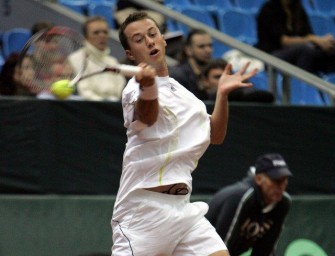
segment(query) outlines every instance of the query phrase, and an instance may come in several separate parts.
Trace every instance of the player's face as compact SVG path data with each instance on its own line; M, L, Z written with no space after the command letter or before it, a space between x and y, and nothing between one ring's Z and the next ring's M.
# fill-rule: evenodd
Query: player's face
M186 51L188 56L192 57L198 61L203 63L207 63L211 60L212 56L213 48L213 44L210 35L204 34L196 34L192 37L192 41L190 46L188 46Z
M286 190L288 183L288 177L283 177L279 179L274 180L269 178L267 175L263 174L259 174L260 176L256 178L256 182L260 187L262 191L264 200L267 204L278 202L282 199L284 191Z
M89 22L87 29L87 31L86 40L98 49L102 51L107 48L108 40L109 28L107 23L103 21L94 21L90 23Z
M165 52L166 42L163 37L161 33L155 23L150 19L144 19L132 23L127 26L124 32L128 39L129 49L125 51L129 59L138 63L144 62L156 68L160 66L165 64Z

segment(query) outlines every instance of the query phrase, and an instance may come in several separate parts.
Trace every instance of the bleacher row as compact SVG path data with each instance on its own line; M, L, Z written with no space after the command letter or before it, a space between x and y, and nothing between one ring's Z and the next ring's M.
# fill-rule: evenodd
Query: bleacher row
M161 2L166 6L189 17L201 22L226 34L240 41L253 46L257 41L256 17L261 7L266 0L168 0ZM309 17L314 33L321 36L331 32L335 36L335 0L301 0L304 7ZM58 2L84 15L102 15L109 21L111 28L115 28L115 23L113 14L116 9L116 0L58 0ZM329 97L310 86L296 79L292 79L291 84L291 104L303 104L326 105L330 104ZM186 35L190 29L187 26L168 18L166 22L168 32L181 31ZM214 50L213 57L218 58L231 49L220 42L214 40ZM267 84L267 74L262 72L256 77L252 79L256 87L263 89L268 89ZM333 83L335 82L335 73L322 77L326 80ZM278 91L277 99L281 97L281 89L280 82L281 78L279 76Z
M204 23L213 28L215 28L245 43L252 45L256 42L256 16L261 6L267 0L227 0L223 1L219 0L164 0L164 5L196 20ZM316 34L323 35L329 32L335 34L335 1L331 0L301 0L310 18L313 28L316 32ZM58 0L58 3L66 7L83 15L100 15L105 17L109 22L111 29L116 28L113 15L116 8L117 0ZM326 94L320 92L314 88L296 79L292 79L291 84L291 104L308 105L329 105L330 101ZM2 46L0 58L0 68L11 52L16 52L20 51L25 43L30 37L30 30L22 28L15 28L1 33L1 38ZM267 73L262 72L251 80L258 89L268 89ZM187 34L189 28L182 24L169 19L167 19L167 30L170 32L176 31L181 31ZM214 40L214 57L220 57L230 48ZM280 103L282 95L281 77L278 77L278 86L277 99ZM335 84L335 74L324 75L323 79Z

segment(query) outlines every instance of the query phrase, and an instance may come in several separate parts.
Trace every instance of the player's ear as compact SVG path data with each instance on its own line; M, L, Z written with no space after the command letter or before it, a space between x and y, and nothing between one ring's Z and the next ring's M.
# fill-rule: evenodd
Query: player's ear
M167 45L164 35L162 33L162 37L164 40L164 45L166 48Z
M129 60L134 61L135 59L133 55L130 50L125 50L126 55Z

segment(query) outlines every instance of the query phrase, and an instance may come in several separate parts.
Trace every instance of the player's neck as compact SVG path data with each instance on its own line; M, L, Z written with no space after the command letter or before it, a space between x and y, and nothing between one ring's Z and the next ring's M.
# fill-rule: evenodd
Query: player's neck
M169 75L168 71L168 67L166 62L163 63L163 64L156 66L155 67L155 71L156 69L157 76L161 77L165 77Z

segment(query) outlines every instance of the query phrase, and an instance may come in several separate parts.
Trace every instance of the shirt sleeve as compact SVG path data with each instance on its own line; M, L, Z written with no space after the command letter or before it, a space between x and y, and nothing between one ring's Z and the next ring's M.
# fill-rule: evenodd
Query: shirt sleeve
M133 77L128 83L128 84L124 90L122 96L122 102L124 121L124 127L135 132L141 131L142 130L147 127L148 127L148 125L141 122L142 121L134 120L134 116L135 104L138 98L139 94L139 85Z

